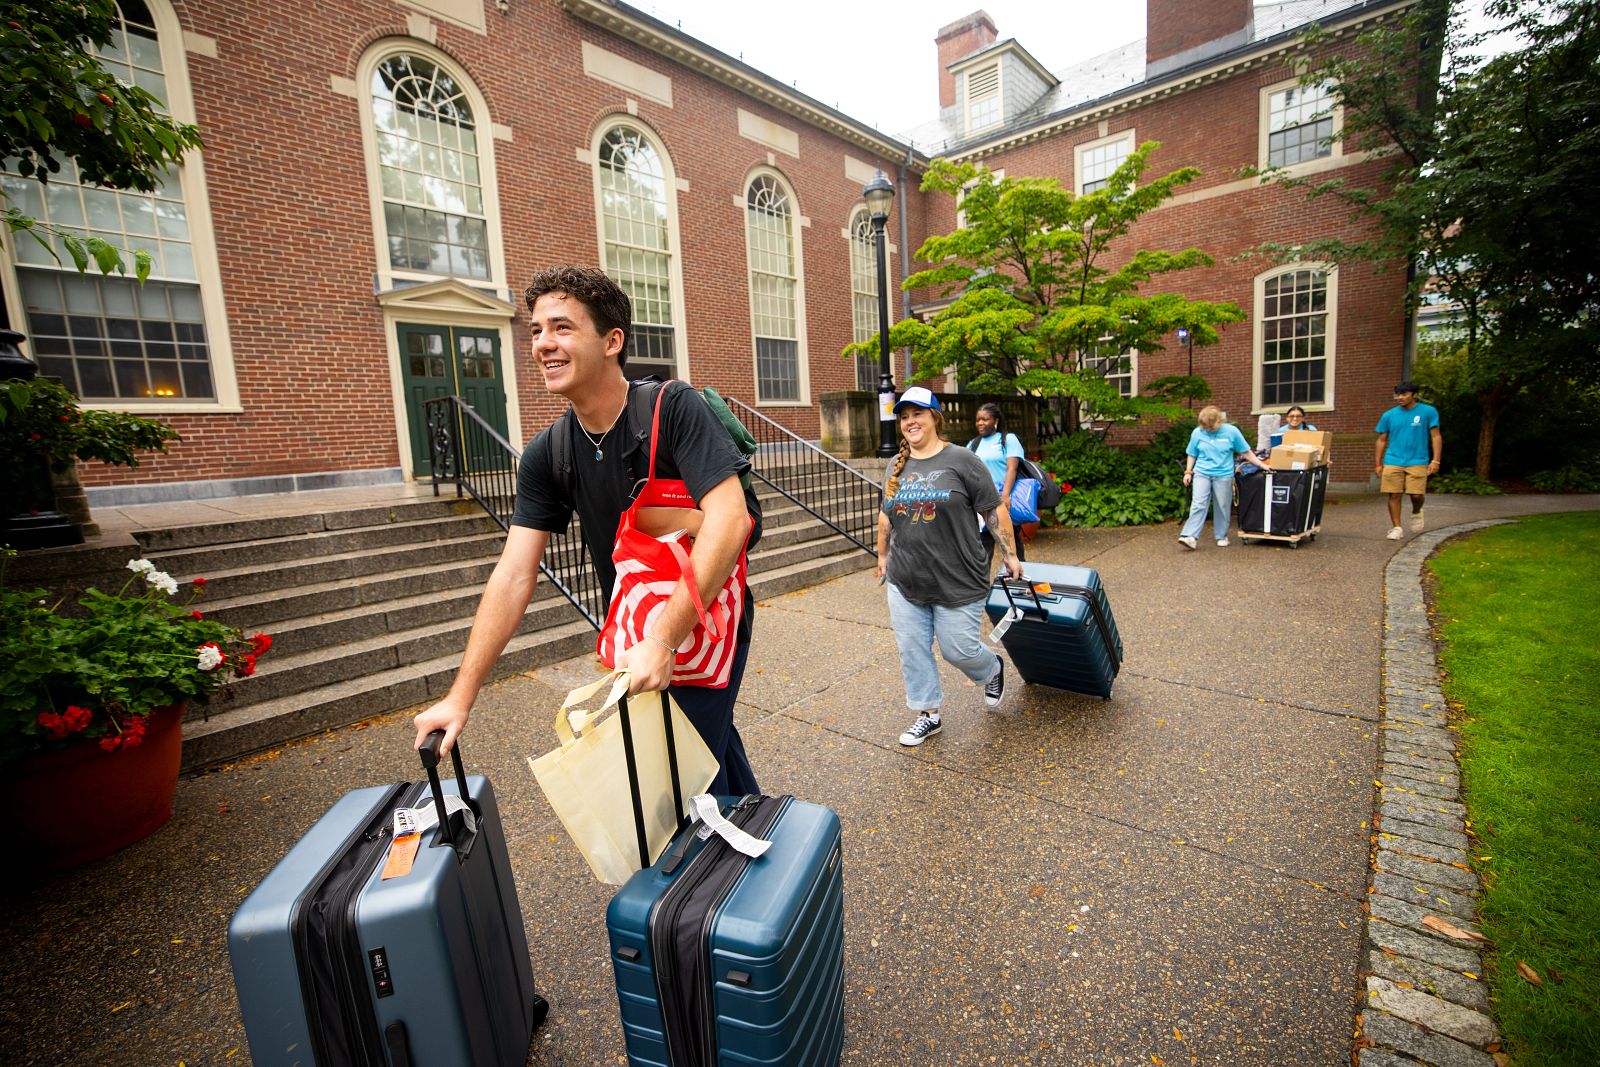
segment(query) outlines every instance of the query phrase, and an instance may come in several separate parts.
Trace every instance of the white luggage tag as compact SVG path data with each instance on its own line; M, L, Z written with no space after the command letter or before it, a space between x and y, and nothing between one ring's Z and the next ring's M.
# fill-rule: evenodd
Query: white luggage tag
M996 623L988 637L991 643L997 645L1001 644L1001 640L1012 624L1022 618L1023 614L1020 608L1013 605Z
M719 835L734 849L747 857L756 858L764 854L771 846L771 841L758 839L730 822L722 815L720 805L716 798L709 794L701 794L690 798L690 811L694 820L703 824L702 836L708 831Z
M396 808L394 814L394 837L399 838L408 834L419 834L440 824L437 809L431 798L426 798L425 805L414 808ZM475 816L467 802L457 794L447 794L444 799L446 813L463 812L464 826L469 834L476 831Z

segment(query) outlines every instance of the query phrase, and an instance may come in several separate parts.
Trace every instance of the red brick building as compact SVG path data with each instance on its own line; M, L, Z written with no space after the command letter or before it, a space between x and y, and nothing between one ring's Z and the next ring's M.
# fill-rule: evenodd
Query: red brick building
M607 0L283 0L269 9L239 0L119 0L125 23L108 61L201 127L207 146L152 196L3 178L10 201L33 215L155 252L156 266L146 286L65 271L44 252L6 237L0 271L6 320L29 337L25 350L89 403L159 415L180 429L184 442L136 470L85 469L92 499L127 502L406 478L427 470L420 399L456 391L520 444L557 414L532 364L518 290L543 265L600 262L630 289L637 312L631 364L714 385L810 438L817 436L819 394L874 384L873 370L839 358L845 344L876 331L875 292L861 189L880 168L899 188L890 230L892 278L911 270L901 252L954 225L954 203L918 191L919 172L935 154L974 158L1015 175L1053 174L1079 188L1112 169L1134 143L1157 139L1159 171L1193 163L1205 176L1143 222L1136 239L1152 247L1203 246L1219 265L1163 283L1204 299L1234 300L1251 316L1193 359L1237 422L1300 401L1324 430L1368 432L1403 364L1402 273L1308 263L1279 268L1233 256L1262 241L1293 242L1349 226L1340 208L1236 176L1242 166L1286 160L1298 171L1370 180L1381 163L1323 141L1340 118L1294 84L1297 29L1318 18L1338 48L1411 2L1149 0L1150 38L1053 74L979 12L940 31L940 121L898 137L884 135L639 11ZM1184 369L1187 353L1178 345L1130 357L1126 387ZM1335 475L1361 477L1365 459Z

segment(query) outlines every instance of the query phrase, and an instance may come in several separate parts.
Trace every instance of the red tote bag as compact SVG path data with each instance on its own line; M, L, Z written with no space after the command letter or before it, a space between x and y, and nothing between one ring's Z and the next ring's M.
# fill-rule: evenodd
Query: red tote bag
M689 637L676 649L671 684L724 688L729 682L735 650L735 632L743 606L748 559L743 546L730 576L709 604L702 602L690 555L693 539L689 525L697 530L699 513L683 481L655 477L661 401L672 382L667 382L658 392L653 416L647 481L619 522L613 554L616 576L608 612L597 643L597 654L605 666L615 670L620 653L643 640L662 613L681 580L687 584L699 618ZM683 518L685 527L656 535L663 515ZM745 544L755 523L751 518Z

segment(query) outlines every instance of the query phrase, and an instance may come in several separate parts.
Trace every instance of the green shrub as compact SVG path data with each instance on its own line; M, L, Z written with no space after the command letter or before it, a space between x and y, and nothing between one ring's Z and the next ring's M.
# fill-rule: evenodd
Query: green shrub
M1121 483L1120 470L1127 458L1122 451L1106 444L1094 433L1082 431L1060 435L1047 442L1042 451L1042 464L1058 481L1075 486L1097 487Z
M1065 526L1086 527L1122 526L1154 524L1179 515L1184 509L1186 501L1180 479L1176 486L1161 484L1138 486L1115 485L1090 488L1076 488L1064 494L1054 513L1057 521Z
M1430 493L1437 493L1467 495L1499 495L1502 490L1470 470L1461 469L1434 476L1428 481L1427 488Z
M1531 485L1544 492L1578 492L1585 493L1600 492L1600 453L1591 453L1579 457L1573 462L1556 469L1534 473L1528 478Z

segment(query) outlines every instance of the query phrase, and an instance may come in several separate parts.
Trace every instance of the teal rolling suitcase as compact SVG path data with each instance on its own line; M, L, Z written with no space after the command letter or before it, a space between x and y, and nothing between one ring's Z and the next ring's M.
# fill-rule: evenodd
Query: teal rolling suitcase
M433 803L436 811L448 811L436 768L440 732L422 752L429 781L358 789L344 796L310 829L241 905L228 926L229 953L252 1061L260 1067L521 1067L548 1005L534 990L527 942L493 790L487 778L463 774L458 745L452 753L461 799L444 822L423 831L410 872L384 879L394 810Z
M1013 618L1000 639L1022 681L1109 699L1122 662L1122 644L1104 587L1094 569L1028 562L1024 566L1024 581L998 577L992 586L985 606L989 619L997 623L1009 615Z
M840 1062L844 1037L843 904L840 822L833 810L789 797L721 798L724 817L748 833L773 843L761 857L746 858L719 836L703 834L698 824L683 828L656 863L644 867L619 889L608 908L607 923L628 1061L634 1067L832 1067ZM629 736L624 702L624 739ZM633 771L631 745L624 745Z

